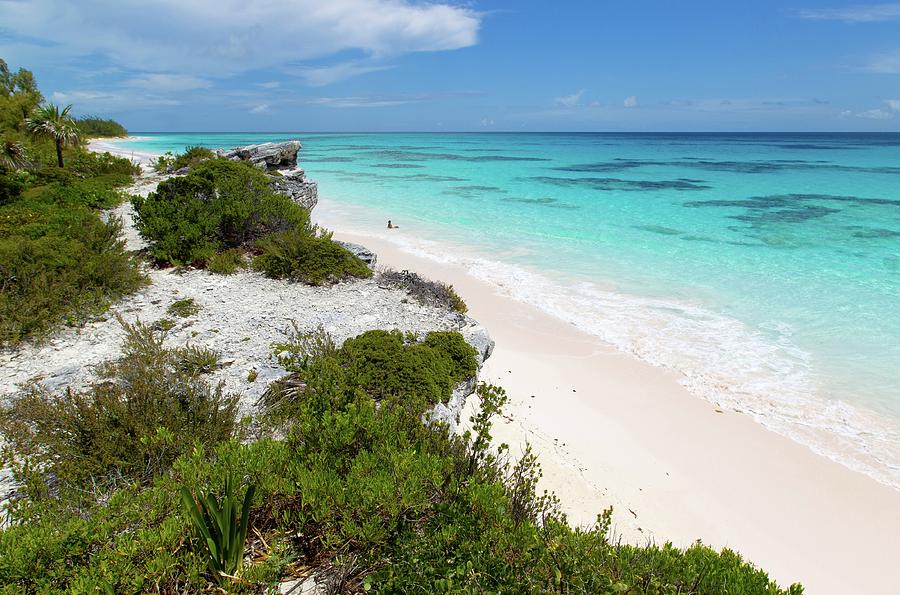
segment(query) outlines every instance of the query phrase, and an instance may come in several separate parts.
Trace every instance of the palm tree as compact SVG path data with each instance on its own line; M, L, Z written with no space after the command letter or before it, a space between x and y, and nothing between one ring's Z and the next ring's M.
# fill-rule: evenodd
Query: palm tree
M62 152L63 147L77 142L79 134L75 120L69 115L72 105L67 106L61 112L56 104L49 103L38 107L33 111L32 116L26 120L26 126L29 132L37 136L52 138L55 142L59 168L64 167Z
M4 167L7 169L14 170L22 168L28 165L27 155L24 147L22 143L17 142L10 140L0 141L0 167Z

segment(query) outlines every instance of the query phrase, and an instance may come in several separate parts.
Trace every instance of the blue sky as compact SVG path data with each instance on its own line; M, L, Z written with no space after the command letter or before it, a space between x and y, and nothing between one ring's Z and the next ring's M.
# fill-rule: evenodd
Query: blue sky
M582 1L484 0L467 2L394 0L145 0L139 3L120 0L0 0L0 58L34 71L48 100L75 105L74 111L114 117L134 131L182 131L635 130L811 130L900 131L900 3L875 4L794 0L718 1L609 0Z

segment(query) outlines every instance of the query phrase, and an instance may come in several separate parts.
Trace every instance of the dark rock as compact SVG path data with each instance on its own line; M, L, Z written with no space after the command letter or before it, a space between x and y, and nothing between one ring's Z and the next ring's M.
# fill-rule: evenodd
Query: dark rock
M377 259L377 255L367 248L361 245L353 243L340 241L335 240L335 242L351 252L370 267L376 264Z

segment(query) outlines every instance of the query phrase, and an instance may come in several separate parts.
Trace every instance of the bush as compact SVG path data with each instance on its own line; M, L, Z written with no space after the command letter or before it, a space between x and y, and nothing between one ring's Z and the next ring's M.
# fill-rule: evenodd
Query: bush
M321 236L304 229L278 233L262 238L257 244L257 249L262 253L253 260L253 266L272 278L286 278L314 285L339 282L351 278L366 278L371 276L373 272L360 259L344 248L331 240L329 235Z
M268 233L307 228L309 220L308 211L284 196L273 192L268 188L266 175L246 163L215 159L201 163L188 174L161 182L156 191L146 198L138 197L133 198L138 229L150 243L150 253L159 261L180 265L204 262L223 249L245 247Z
M83 137L125 137L128 133L124 126L112 119L104 119L97 116L85 116L85 117L77 119L76 124Z
M120 320L126 332L122 358L99 369L101 380L85 392L68 391L61 395L50 394L36 387L18 397L0 413L0 427L18 455L27 459L29 469L41 469L41 479L52 473L54 481L68 488L80 488L88 484L95 486L118 478L145 481L166 471L174 460L196 443L209 445L231 437L234 431L237 396L223 393L222 386L211 386L199 376L204 370L197 362L207 363L216 356L209 351L192 348L166 349L161 337L142 324L130 325ZM40 481L31 488L31 498L42 495Z
M170 152L156 158L153 164L153 169L159 173L171 173L187 167L192 169L203 162L217 157L215 153L211 150L203 147L194 146L186 149L184 153L178 155L174 155Z
M246 260L242 252L237 249L232 248L217 253L208 259L206 263L206 269L213 273L229 275L246 266Z
M609 513L602 514L593 528L571 529L546 497L537 495L526 479L538 472L532 457L511 470L489 451L491 419L502 411L503 392L483 384L478 390L483 403L476 436L456 436L422 422L420 415L392 398L378 405L363 391L351 391L352 399L338 398L323 378L315 382L321 398L307 398L295 409L288 438L263 439L245 446L234 440L181 455L167 475L160 476L144 491L127 485L78 515L64 514L45 500L15 511L15 524L0 532L0 581L9 591L135 591L196 592L215 586L234 592L262 592L272 587L292 567L311 569L325 584L339 584L345 591L478 593L482 592L778 594L802 594L799 585L784 591L730 549L717 552L698 544L683 551L670 545L641 547L620 544L609 538ZM251 538L245 542L252 563L240 569L237 580L216 585L217 574L206 572L210 559L206 544L195 538L178 496L183 485L190 492L207 493L220 487L223 478L257 488L248 508Z
M26 183L24 177L15 171L10 171L0 166L0 206L13 201L19 197L26 188Z
M196 315L200 311L201 307L191 298L179 300L172 303L167 309L167 313L174 316L185 318Z
M468 311L467 305L451 286L441 282L428 280L413 272L407 271L398 271L387 269L381 273L380 278L387 285L403 289L420 303L440 307L444 307L462 314Z
M146 282L134 258L127 252L120 237L122 223L113 217L105 223L84 207L53 205L22 206L15 204L0 208L0 304L0 344L15 344L27 337L40 337L61 322L75 324L92 315L103 311L111 301L136 290Z
M66 168L79 175L93 177L107 175L118 175L123 182L118 185L125 185L131 183L132 176L140 174L140 167L125 157L115 156L107 152L101 153L86 150L79 147L72 150L66 161Z
M377 401L393 398L408 401L412 406L422 408L448 400L457 384L474 376L477 370L476 353L457 332L431 332L420 343L398 331L372 330L348 340L338 349L331 338L321 329L311 333L300 333L295 326L294 333L286 343L275 345L275 354L280 364L295 375L272 386L259 400L276 426L304 395L306 387L326 379L329 391L342 399L352 399L354 391L361 390ZM294 390L302 385L304 390Z

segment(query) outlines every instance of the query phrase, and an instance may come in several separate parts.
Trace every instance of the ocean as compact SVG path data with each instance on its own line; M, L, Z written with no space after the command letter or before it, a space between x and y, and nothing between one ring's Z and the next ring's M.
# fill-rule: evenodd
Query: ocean
M900 134L715 134L513 133L507 134L137 133L139 139L120 143L137 151L180 151L189 146L226 147L295 138L302 140L301 165L319 185L320 198L331 213L341 213L342 231L356 231L353 221L393 219L404 233L391 236L418 254L459 264L512 297L534 305L643 360L679 371L684 385L695 395L740 412L828 457L900 490Z

